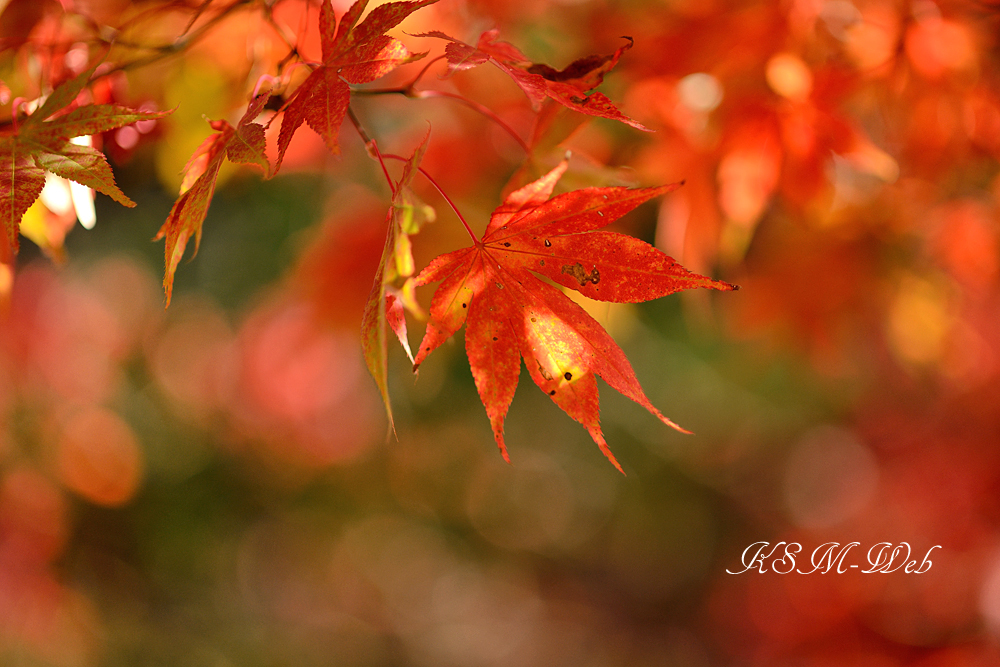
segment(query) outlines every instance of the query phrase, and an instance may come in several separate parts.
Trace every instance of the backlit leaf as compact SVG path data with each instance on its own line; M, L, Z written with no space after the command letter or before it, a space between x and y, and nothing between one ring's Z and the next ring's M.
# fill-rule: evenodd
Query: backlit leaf
M163 284L168 307L171 300L174 275L191 237L195 239L195 254L200 244L203 223L214 193L220 168L227 157L233 162L257 166L269 174L269 164L266 157L263 126L252 122L262 110L268 98L266 93L252 100L236 128L224 120L209 122L217 133L207 138L196 150L185 167L180 194L154 240L165 239L165 272Z
M438 0L419 0L387 3L374 8L362 23L357 23L367 4L367 0L358 0L344 13L335 31L336 19L331 3L324 0L321 7L320 22L323 61L295 91L284 109L278 141L278 154L275 173L279 170L286 151L295 132L304 122L319 135L332 153L339 154L339 130L346 116L350 98L349 84L369 83L389 73L401 65L424 57L426 53L414 54L400 41L383 33L396 26L414 11Z
M415 218L414 198L409 189L427 146L429 130L406 163L402 174L394 189L393 205L387 216L387 237L371 291L365 308L362 325L362 345L366 363L379 388L391 426L393 419L387 384L387 362L388 328L392 328L412 363L413 357L407 339L404 307L413 302L411 285L404 286L401 292L391 287L392 283L409 280L414 271L409 235L418 232L421 221Z
M596 230L616 220L644 202L675 189L676 184L642 189L592 188L569 192L550 199L554 186L567 167L565 161L545 176L510 194L494 212L482 238L471 247L439 256L414 279L417 286L441 281L432 300L428 325L414 362L415 371L434 349L467 323L466 350L474 379L502 455L509 460L502 426L517 385L521 358L535 383L566 413L585 426L603 453L621 471L601 432L596 376L642 406L666 424L683 432L648 401L624 353L598 323L573 301L537 276L545 277L592 298L618 302L644 302L685 289L702 287L721 290L737 289L734 285L691 273L662 252L637 239L621 234Z
M112 104L80 106L50 120L46 120L74 103L94 72L92 68L57 87L34 113L20 120L14 133L0 139L0 215L10 248L16 253L19 248L19 227L23 215L39 196L45 183L46 171L76 182L108 195L120 203L130 207L135 205L116 185L110 168L103 154L94 148L71 143L71 139L111 130L142 120L156 120L171 112L142 112Z

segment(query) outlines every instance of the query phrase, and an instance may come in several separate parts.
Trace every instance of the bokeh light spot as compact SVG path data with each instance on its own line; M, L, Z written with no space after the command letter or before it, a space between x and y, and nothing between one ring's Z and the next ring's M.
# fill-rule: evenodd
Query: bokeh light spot
M139 487L143 474L143 458L135 435L129 425L115 413L102 408L92 408L74 415L65 425L57 444L57 467L60 478L67 487L86 499L99 505L110 506L119 506L131 499Z
M717 78L707 73L700 72L685 76L677 83L677 90L682 103L693 111L706 113L715 109L721 104L724 93L722 86Z
M770 58L766 67L766 79L770 87L778 94L792 101L803 101L810 96L813 84L813 79L811 70L799 56L789 53L779 53Z
M870 450L849 430L831 426L820 426L806 433L793 448L786 463L784 487L786 506L795 525L807 528L822 528L835 525L855 515L865 507L876 491L878 480L878 464Z

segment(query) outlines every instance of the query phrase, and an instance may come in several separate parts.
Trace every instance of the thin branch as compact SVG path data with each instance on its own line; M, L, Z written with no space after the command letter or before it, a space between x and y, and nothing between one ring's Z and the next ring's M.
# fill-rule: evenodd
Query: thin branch
M458 94L442 91L430 90L418 91L413 88L430 68L436 62L447 57L442 55L434 58L425 65L412 81L405 85L390 88L362 89L351 90L351 95L362 96L371 96L393 94L401 94L408 97L420 99L437 98L446 98L456 100L493 121L510 135L526 153L530 153L530 148L522 138L505 122L495 113L487 107Z
M464 217L451 199L433 178L423 168L418 166L417 169L431 184L446 201L458 217L473 240L476 245L480 245L480 242ZM398 155L392 154L383 154L382 157L407 162L408 159Z
M408 97L415 97L414 87L434 63L446 57L447 56L441 55L430 60L413 79L408 84L389 88L352 90L352 94L370 96L374 95L401 94Z
M444 91L430 90L419 91L413 90L408 86L378 89L351 89L352 96L371 96L393 94L402 94L408 97L419 99L441 98L454 99L491 120L504 130L526 153L530 153L530 148L524 140L511 127L489 108L461 95Z
M379 150L376 143L373 139L368 145L371 151L373 151L381 167L390 189L393 198L395 198L397 192L394 184L389 174L382 155Z
M365 144L370 156L379 161L394 197L396 193L395 188L387 170L383 159L385 158L408 162L407 158L393 154L383 154L379 151L375 140L370 137L351 107L348 106L347 115ZM446 201L458 217L476 245L480 243L478 239L468 223L455 204L439 185L423 168L418 165L417 169L431 184Z
M407 89L411 93L414 87L419 80L425 75L432 65L446 57L445 55L440 55L428 61L422 69L410 83Z
M530 148L522 138L506 123L495 113L487 107L474 101L457 94L441 91L427 90L429 91L414 91L412 96L419 98L430 98L441 97L456 100L485 116L491 120L507 132L518 144L526 153L530 154Z
M374 141L364 128L354 111L352 107L348 104L347 115L349 118L365 144L367 148L372 145Z
M291 52L297 52L298 49L297 40L294 35L290 33L286 26L280 24L274 19L273 12L273 7L269 5L265 5L263 16L264 20L275 32L278 36L288 47Z
M206 0L195 9L184 30L180 33L179 37L183 38L186 35L192 30L195 24L212 3L215 0Z
M154 47L142 47L158 51L153 55L122 64L101 73L92 80L96 80L120 71L126 71L146 66L182 51L201 39L211 30L228 17L234 11L242 6L254 3L257 0L235 0L220 9L217 13L196 29L192 30L188 27L173 43ZM115 44L115 39L108 40L108 44ZM198 16L202 10L198 9ZM211 0L204 5L210 4Z

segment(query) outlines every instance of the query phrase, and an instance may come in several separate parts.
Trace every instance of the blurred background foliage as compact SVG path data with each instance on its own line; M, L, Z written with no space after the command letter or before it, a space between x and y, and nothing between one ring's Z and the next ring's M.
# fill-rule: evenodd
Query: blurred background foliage
M399 438L387 437L384 411L360 353L358 327L384 241L388 187L351 127L341 132L342 157L333 159L309 130L297 133L280 177L268 181L234 168L222 176L197 257L180 265L171 308L162 308L162 246L149 242L172 206L184 162L209 131L203 117L239 119L254 83L288 53L277 25L311 58L319 53L314 2L239 3L180 54L104 78L94 98L178 110L167 120L102 136L120 186L139 206L128 211L98 197L96 228L65 234L76 214L36 204L39 246L24 242L15 271L0 274L5 302L0 321L0 664L20 667L406 665L448 666L993 665L1000 657L1000 409L1000 168L1000 6L987 0L606 0L514 2L446 0L417 12L395 32L415 50L441 51L439 41L407 36L437 29L469 42L495 25L533 60L559 65L636 40L601 89L654 134L599 119L582 124L565 112L526 164L521 148L486 118L450 100L358 95L351 104L384 151L408 155L431 123L425 166L479 231L517 169L539 173L573 150L563 187L686 181L685 187L621 220L618 228L649 240L692 269L742 285L738 294L685 293L642 305L586 304L627 352L652 402L696 436L673 433L623 397L605 390L601 423L627 477L614 471L582 430L524 379L506 423L512 466L499 458L459 340L437 351L414 381L404 355L393 349L389 368ZM124 43L167 44L217 6L111 0L45 2L0 1L0 113L57 69L80 70L108 25L122 28L111 59L137 59ZM916 558L938 544L925 574L739 574L743 549L760 540L802 543L801 566L821 543L858 541L853 563L877 542L910 543ZM491 109L526 138L535 115L512 82L486 67L445 79L436 65L418 87L457 92ZM434 190L416 185L439 216L414 239L418 265L466 244L460 224ZM409 81L410 68L373 87Z

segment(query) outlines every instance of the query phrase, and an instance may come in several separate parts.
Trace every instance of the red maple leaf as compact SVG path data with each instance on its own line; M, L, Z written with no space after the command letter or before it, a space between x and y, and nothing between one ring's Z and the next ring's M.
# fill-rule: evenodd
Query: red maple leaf
M536 276L541 276L593 299L616 302L643 302L688 288L738 289L733 285L689 272L667 255L637 238L600 229L647 200L675 189L678 184L642 189L617 187L577 189L550 199L554 186L568 165L565 161L548 174L510 194L493 213L483 237L472 246L437 257L415 279L416 286L441 281L432 299L429 323L414 362L415 371L429 354L468 321L466 348L474 379L503 457L509 461L503 434L503 423L516 389L522 356L533 380L562 410L586 427L604 454L621 471L604 438L599 422L597 376L672 427L684 431L649 403L625 355L600 324L561 291Z
M421 35L441 38L450 41L445 50L450 71L464 70L489 62L510 76L528 97L534 109L538 110L544 100L550 99L584 114L620 121L642 130L648 130L645 126L621 113L604 94L591 91L602 83L605 74L615 66L623 53L632 47L633 42L630 37L623 37L629 41L610 55L594 55L579 59L560 71L547 65L530 62L523 53L510 43L496 40L499 30L493 29L482 34L474 47L437 31Z
M256 166L269 174L269 164L265 152L265 131L262 125L252 122L261 112L269 96L263 93L251 101L245 113L235 128L225 120L208 121L216 133L208 137L196 150L185 167L179 196L153 241L165 238L165 274L163 283L168 307L171 299L174 274L191 236L195 236L195 254L200 244L203 223L213 196L220 168L227 157L231 162Z
M320 30L323 61L296 90L285 108L278 139L278 156L275 171L279 169L286 150L296 130L305 122L323 138L328 148L335 154L339 154L338 133L347 112L350 96L349 84L369 83L387 74L402 64L424 57L426 53L414 54L400 41L383 33L396 26L412 12L438 0L416 0L409 2L392 2L375 7L362 23L358 24L368 0L357 0L341 18L338 25L330 1L323 0L320 17Z

